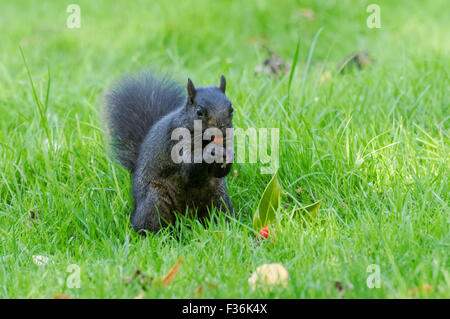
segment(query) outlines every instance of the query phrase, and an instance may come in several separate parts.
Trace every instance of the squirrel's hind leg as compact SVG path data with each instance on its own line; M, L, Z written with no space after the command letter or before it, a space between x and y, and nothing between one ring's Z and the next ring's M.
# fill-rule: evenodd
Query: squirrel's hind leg
M131 216L131 222L133 229L137 232L141 230L146 230L155 233L164 227L173 222L174 216L172 213L172 208L170 205L170 201L166 199L166 194L162 194L157 189L150 186L148 189L144 198L140 200L135 200L135 208Z

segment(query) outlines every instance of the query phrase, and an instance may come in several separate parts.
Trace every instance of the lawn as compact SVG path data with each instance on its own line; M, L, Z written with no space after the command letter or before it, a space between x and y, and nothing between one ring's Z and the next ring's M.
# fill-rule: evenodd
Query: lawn
M81 27L72 29L66 26L68 1L2 1L0 5L0 247L0 298L50 298L58 295L85 298L450 298L449 129L449 104L450 26L447 1L378 1L382 28L367 28L369 1L235 1L178 1L77 1L81 9ZM144 238L133 232L128 218L132 207L129 173L115 162L109 151L100 115L103 94L120 75L150 67L172 74L180 83L192 78L196 85L218 85L221 73L227 76L227 93L235 108L234 125L243 128L280 128L278 179L287 196L283 196L275 242L256 240L251 226L254 212L271 174L260 174L261 163L235 164L226 182L236 213L232 222L219 215L204 226L194 220L180 220L175 226ZM289 274L287 286L253 290L247 281L258 266L268 263L281 263ZM296 70L278 76L254 71L267 57L269 48ZM342 74L335 69L348 54L364 50L369 52L372 62L361 69L353 68ZM317 219L305 224L294 207L297 202L306 205L323 199ZM167 286L153 282L164 277L179 258L183 257L177 277ZM379 270L379 288L367 284L375 268ZM32 88L20 47L33 80ZM73 275L79 274L79 285L73 285Z

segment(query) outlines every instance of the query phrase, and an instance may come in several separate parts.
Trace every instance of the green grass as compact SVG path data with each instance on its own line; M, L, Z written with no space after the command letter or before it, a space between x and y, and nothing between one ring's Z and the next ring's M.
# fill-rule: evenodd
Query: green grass
M449 103L450 28L445 2L380 1L382 29L368 29L366 23L368 1L305 1L300 4L288 1L229 2L229 1L138 2L81 1L81 29L66 29L66 6L74 1L3 1L0 5L0 236L0 298L46 298L63 293L75 298L133 298L141 293L148 298L192 298L201 284L204 298L341 298L334 281L342 281L346 298L450 298L449 159ZM239 127L280 127L280 183L284 189L305 205L323 198L318 220L306 226L290 215L291 207L281 212L275 243L258 245L249 229L258 200L271 176L259 174L259 164L235 164L239 177L228 176L229 192L236 210L236 221L228 222L221 216L205 227L194 221L181 221L173 228L143 239L131 230L128 216L132 207L129 174L110 158L98 112L102 94L119 75L150 66L173 73L181 82L191 77L197 85L219 84L220 73L227 76L227 92L235 107L235 125ZM246 282L258 265L275 262L282 263L289 273L288 287L253 291ZM254 69L266 57L264 46L271 48L289 63L297 62L295 73L278 78L254 73ZM178 275L169 287L150 285L144 292L137 280L126 284L122 280L139 269L155 279L161 279L180 256L184 258ZM376 62L369 67L342 75L335 73L336 65L351 52L367 48ZM366 283L370 263L381 266L381 289L369 289ZM67 288L67 267L73 263L81 268L81 288ZM28 210L40 211L40 223L28 229ZM34 255L50 257L45 267L32 263ZM300 8L311 8L316 14L312 21L302 16ZM19 46L23 49L36 91L31 86ZM291 197L284 197L282 206L295 204ZM313 38L323 28L312 51Z

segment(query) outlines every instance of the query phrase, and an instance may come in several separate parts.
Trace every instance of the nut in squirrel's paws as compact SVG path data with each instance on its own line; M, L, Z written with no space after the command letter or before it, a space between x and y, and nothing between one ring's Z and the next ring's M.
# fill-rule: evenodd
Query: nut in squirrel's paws
M217 144L222 144L223 142L223 138L220 138L214 137L213 142Z

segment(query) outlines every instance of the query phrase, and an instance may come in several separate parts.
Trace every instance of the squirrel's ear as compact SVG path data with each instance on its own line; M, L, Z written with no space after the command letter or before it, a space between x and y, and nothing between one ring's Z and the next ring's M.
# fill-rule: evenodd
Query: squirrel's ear
M226 80L224 76L225 75L221 75L220 84L220 90L224 93L225 93L226 87Z
M187 87L188 97L188 104L193 105L195 101L196 90L194 85L191 79L189 77L188 79Z

